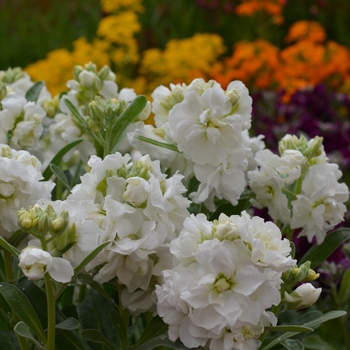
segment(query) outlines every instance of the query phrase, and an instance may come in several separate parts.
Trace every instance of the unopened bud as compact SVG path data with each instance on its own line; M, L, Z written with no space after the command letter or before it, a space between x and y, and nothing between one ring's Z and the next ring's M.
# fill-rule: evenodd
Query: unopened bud
M151 102L149 101L147 101L147 103L145 107L142 112L138 115L136 119L140 121L144 121L145 120L150 116L151 112Z
M232 106L235 106L238 102L240 98L240 97L236 89L231 89L233 90L228 91L226 94L230 100L230 101L232 104Z
M0 101L4 98L6 97L7 93L7 89L5 85L5 84L0 83Z
M314 288L312 284L306 283L301 285L290 294L285 292L284 296L287 304L287 308L297 310L310 307L317 301L321 293L322 289L320 288Z
M59 103L59 95L56 95L53 99L49 100L44 100L42 103L42 107L46 112L48 117L53 118L55 115L57 111Z
M42 237L45 237L46 235L50 230L51 224L51 220L48 214L46 213L44 213L40 218L38 224L38 230Z
M307 149L305 150L304 155L309 160L310 160L321 155L323 150L322 144L323 142L323 137L316 136L313 140L310 140L309 144Z
M73 72L74 79L77 81L79 81L79 77L80 73L85 69L82 66L78 65L74 67Z
M18 222L18 223L20 227L23 231L28 232L38 224L40 218L41 212L38 212L37 208L37 204L34 208L29 207L28 211L23 208L17 212Z
M7 158L11 159L12 157L12 153L11 148L7 145L3 145L1 149L0 156L3 158Z
M104 66L103 69L102 67L98 74L99 78L103 81L107 79L109 76L110 72L110 68L108 66Z
M51 224L51 228L52 232L56 235L60 235L64 233L64 232L67 228L69 223L69 215L67 211L62 211L58 218L52 221Z

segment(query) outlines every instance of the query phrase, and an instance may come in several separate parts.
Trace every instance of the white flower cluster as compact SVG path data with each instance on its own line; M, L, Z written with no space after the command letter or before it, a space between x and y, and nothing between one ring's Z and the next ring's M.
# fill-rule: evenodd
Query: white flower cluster
M45 110L40 106L45 99L49 99L52 97L44 85L36 102L31 102L26 99L26 93L34 84L28 75L19 68L11 69L11 68L6 71L0 71L0 90L3 83L6 89L4 96L0 96L0 143L7 144L12 148L18 150L25 150L36 151L40 148L39 139L42 135L44 129L43 124L46 114Z
M84 205L87 217L97 223L102 231L99 240L99 244L108 241L112 241L110 245L106 247L89 267L102 266L94 278L97 282L104 283L117 277L118 283L126 286L121 295L124 306L134 313L143 312L155 307L152 295L157 278L165 268L171 268L171 256L169 250L169 242L177 236L181 229L184 219L189 216L187 209L189 202L182 194L187 191L181 182L183 176L178 174L168 178L160 171L159 162L150 160L149 156L145 156L137 160L134 164L130 162L130 156L118 153L108 156L103 160L93 155L88 164L92 170L81 178L82 183L74 187L68 199L80 201Z
M343 220L346 209L344 203L349 197L349 191L346 185L338 182L342 175L336 164L329 163L322 145L322 139L317 137L308 141L303 137L299 138L287 134L280 142L280 156L274 154L268 150L259 151L256 155L255 159L258 164L259 168L248 173L250 189L256 194L252 202L257 207L267 207L270 215L275 221L279 220L285 224L289 224L292 229L302 228L300 236L307 236L310 243L315 235L318 244L322 243L327 232L332 229Z
M18 151L11 149L8 145L0 144L0 236L6 236L18 229L17 218L17 211L24 207L28 207L41 198L49 199L54 185L51 181L45 182L40 182L43 178L41 172L41 163L37 158L31 155L26 151Z
M245 175L248 165L248 159L253 160L252 156L258 150L262 149L264 145L260 138L250 139L247 133L251 123L252 100L247 89L241 81L231 81L225 92L216 81L206 82L202 79L196 79L188 86L184 85L171 85L171 91L162 85L153 92L153 110L157 129L147 125L129 136L137 149L141 149L140 142L136 140L136 136L141 135L158 141L176 145L182 154L173 154L168 150L157 150L155 154L152 146L146 146L146 151L160 159L166 168L176 168L181 161L183 174L188 178L194 174L200 183L198 191L191 194L191 198L198 203L204 202L210 210L215 210L213 200L215 196L220 199L225 198L235 206L246 185ZM250 166L255 166L253 161Z
M209 222L204 214L193 215L185 220L184 227L179 236L171 242L170 249L175 258L175 268L163 272L163 284L156 287L158 313L169 326L169 338L174 341L179 338L185 346L191 348L208 345L211 350L257 349L260 343L257 339L264 329L264 325L276 324L277 320L273 313L266 310L273 305L277 305L281 302L280 289L282 272L289 270L297 262L290 257L291 250L289 240L281 238L281 233L277 226L258 217L251 217L244 211L241 216L227 216L222 213L217 221Z

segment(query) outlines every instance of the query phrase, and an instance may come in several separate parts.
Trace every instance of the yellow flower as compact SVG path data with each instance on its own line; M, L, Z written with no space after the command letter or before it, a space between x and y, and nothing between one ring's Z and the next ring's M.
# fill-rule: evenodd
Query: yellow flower
M101 0L101 4L103 12L109 13L118 12L118 11L127 9L128 10L132 10L136 12L142 13L144 11L144 7L142 5L142 0Z

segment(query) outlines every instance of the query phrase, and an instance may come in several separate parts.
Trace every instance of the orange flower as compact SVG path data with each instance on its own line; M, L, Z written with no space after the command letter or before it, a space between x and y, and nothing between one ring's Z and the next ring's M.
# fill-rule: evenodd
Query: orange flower
M322 26L318 22L302 20L295 23L289 28L288 34L285 38L285 42L288 43L295 41L297 42L304 40L312 42L319 42L321 43L325 41L326 35L324 30Z
M237 6L236 9L236 13L240 16L250 16L257 12L262 11L272 15L280 15L282 11L282 8L285 6L286 2L285 0L242 0L242 3Z

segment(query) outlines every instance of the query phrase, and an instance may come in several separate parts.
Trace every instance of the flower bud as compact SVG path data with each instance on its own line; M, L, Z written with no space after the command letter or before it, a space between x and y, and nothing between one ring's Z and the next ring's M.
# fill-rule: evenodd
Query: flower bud
M78 65L76 65L73 70L73 75L75 80L78 81L79 81L79 77L80 73L85 69L82 66Z
M103 122L105 117L103 109L101 105L96 101L93 101L88 104L88 106L87 111L88 115L95 123L99 123Z
M310 283L305 283L300 286L291 293L285 292L285 300L287 304L288 309L292 309L297 310L310 307L317 301L319 297L322 290L321 288L316 288Z
M231 89L233 90L228 91L226 94L230 100L230 103L231 101L233 108L238 102L240 97L239 94L238 94L236 89Z
M53 99L49 100L44 100L42 103L42 107L46 112L48 117L53 118L55 115L57 111L59 103L59 95L56 95Z
M79 78L78 80L81 85L86 88L90 88L94 86L96 80L99 80L99 78L93 73L86 70L84 70L79 74L78 78Z
M0 83L0 101L4 98L6 97L7 93L7 89L5 85L5 84Z
M151 112L151 102L149 101L147 101L147 103L145 107L142 112L138 115L136 119L140 121L144 121L145 120L150 116Z
M39 210L38 207L41 209L37 204L33 208L29 207L29 211L28 211L23 208L17 212L18 222L18 223L20 227L24 232L28 232L38 224L42 211Z
M316 136L313 140L310 141L310 143L304 153L304 156L309 160L310 160L321 155L323 150L322 144L323 142L323 137Z
M58 218L52 221L51 224L51 231L52 231L54 235L61 235L67 229L69 222L69 215L67 211L62 211Z
M19 256L19 266L22 270L25 276L30 280L38 280L44 277L44 275L52 266L52 258L51 254L41 249L41 248L29 246L22 250L21 254Z
M3 158L7 158L12 159L12 155L11 148L7 145L3 145L1 149L0 156Z
M47 236L46 235L50 230L51 224L51 220L48 214L46 213L44 213L40 218L38 224L38 230L41 236L43 237Z
M279 143L279 152L281 156L283 154L285 150L297 150L304 154L304 152L307 148L308 146L308 142L306 138L302 135L299 139L296 135L292 135L288 134L283 137Z
M215 220L214 223L213 229L215 232L218 239L222 241L223 240L234 240L238 238L239 238L239 232L237 227L225 214L221 214L218 221Z
M150 186L148 182L142 178L140 177L132 177L127 179L127 185L126 190L123 195L123 199L127 202L136 207L139 207L144 204L147 200L149 196L150 192Z
M103 69L102 67L98 74L99 78L103 81L107 79L109 77L110 73L110 68L108 66L104 66Z

